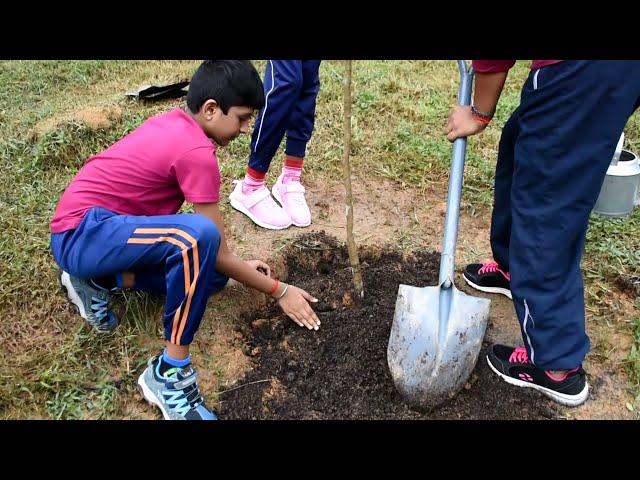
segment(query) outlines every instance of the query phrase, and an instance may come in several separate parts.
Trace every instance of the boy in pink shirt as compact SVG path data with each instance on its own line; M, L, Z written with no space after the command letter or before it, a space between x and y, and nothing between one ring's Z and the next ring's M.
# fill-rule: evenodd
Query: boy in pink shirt
M226 243L224 224L219 209L220 175L215 146L225 146L242 133L247 133L250 117L265 104L260 76L249 61L205 61L195 73L190 84L186 110L176 109L153 117L103 152L89 159L62 195L50 225L53 256L62 270L61 282L83 318L99 332L113 331L119 321L107 307L112 294L122 287L166 294L164 323L166 346L162 354L153 357L137 382L145 399L160 407L165 419L213 420L217 417L204 403L197 382L197 374L190 364L189 347L198 328L209 296L223 288L229 277L276 298L282 310L299 325L318 330L320 322L308 303L318 301L303 290L270 278L270 267L260 260L242 261L229 250ZM194 205L195 214L177 214L185 200Z

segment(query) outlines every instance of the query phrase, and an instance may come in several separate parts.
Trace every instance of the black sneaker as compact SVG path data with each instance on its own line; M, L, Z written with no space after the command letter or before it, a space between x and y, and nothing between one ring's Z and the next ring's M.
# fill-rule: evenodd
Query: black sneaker
M491 261L480 264L471 264L466 267L463 276L464 280L472 287L481 291L491 293L499 293L504 295L511 299L512 297L510 289L510 274L501 270L495 261Z
M588 398L588 384L586 380L586 374L581 366L568 371L560 377L553 375L549 370L541 370L529 361L527 352L524 347L512 347L496 344L488 348L487 361L491 369L505 381L515 386L534 388L558 403L569 406L576 406L581 404Z

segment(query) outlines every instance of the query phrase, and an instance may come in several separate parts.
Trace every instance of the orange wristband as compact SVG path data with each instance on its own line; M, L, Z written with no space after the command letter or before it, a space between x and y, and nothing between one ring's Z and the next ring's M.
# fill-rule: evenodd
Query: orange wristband
M272 295L276 292L280 285L280 284L279 280L276 280L275 286L273 288L268 294L271 296Z
M471 105L471 112L474 117L475 118L486 125L488 125L491 121L493 117L493 115L491 115L478 111L474 105Z
M491 120L491 119L484 118L474 113L473 116L475 119L486 125L490 124Z

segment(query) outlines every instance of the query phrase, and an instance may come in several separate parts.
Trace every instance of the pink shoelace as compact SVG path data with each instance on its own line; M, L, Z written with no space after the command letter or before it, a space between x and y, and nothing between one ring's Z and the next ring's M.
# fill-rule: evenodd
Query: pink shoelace
M528 355L525 347L516 347L512 353L509 358L509 363L529 363ZM549 370L545 370L544 373L551 379L557 382L565 380L569 375L579 370L579 367L577 367L572 369L565 371L559 374L553 373Z
M502 271L494 260L492 260L487 262L483 262L482 267L478 270L478 274L491 273L496 272L500 272L509 282L511 279L510 273Z
M516 347L512 353L509 358L509 362L512 363L529 363L528 354L525 347Z

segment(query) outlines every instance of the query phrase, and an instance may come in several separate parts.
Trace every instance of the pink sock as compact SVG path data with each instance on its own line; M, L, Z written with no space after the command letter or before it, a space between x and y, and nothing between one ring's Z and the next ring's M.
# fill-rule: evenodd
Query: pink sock
M248 195L254 192L264 185L265 181L265 173L259 172L255 170L250 167L247 167L247 171L244 178L242 182L242 190L243 194Z
M303 158L286 155L283 167L283 182L294 181L299 182L301 176L303 164Z

